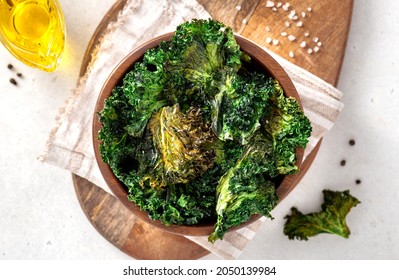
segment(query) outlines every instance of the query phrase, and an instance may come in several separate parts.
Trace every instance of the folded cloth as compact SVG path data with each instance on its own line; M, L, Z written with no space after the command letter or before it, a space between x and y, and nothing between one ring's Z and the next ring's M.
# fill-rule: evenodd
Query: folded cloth
M109 192L110 191L102 177L96 162L92 145L92 119L96 101L102 86L111 72L128 53L147 40L161 34L175 30L176 26L193 18L210 18L209 14L196 1L182 0L128 0L118 16L117 20L108 24L103 36L92 54L92 59L84 76L80 78L78 85L67 101L56 120L56 125L51 132L44 153L40 158L44 162L52 164L68 170L90 181ZM310 141L305 152L305 156L309 154L326 132L331 129L344 105L339 101L342 95L337 89L313 75L289 62L275 54L271 54L287 72L296 87L301 99L305 113L311 121L313 129ZM264 219L260 219L249 226L236 231L227 233L222 241L218 241L212 244L207 241L207 237L186 237L224 259L232 259L237 258L248 243L255 235L257 230Z

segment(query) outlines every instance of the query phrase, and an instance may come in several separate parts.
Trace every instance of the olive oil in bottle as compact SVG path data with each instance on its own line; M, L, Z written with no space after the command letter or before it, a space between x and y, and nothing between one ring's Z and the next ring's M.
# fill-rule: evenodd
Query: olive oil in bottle
M56 70L63 52L65 43L65 26L63 14L60 6L57 0L0 0L0 40L7 49L18 59L28 65L49 72Z

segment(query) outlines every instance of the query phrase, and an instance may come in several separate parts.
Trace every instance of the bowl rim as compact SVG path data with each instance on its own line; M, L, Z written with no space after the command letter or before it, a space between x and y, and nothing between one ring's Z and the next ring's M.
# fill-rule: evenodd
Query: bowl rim
M97 163L101 173L107 185L115 197L131 212L136 216L145 222L171 233L190 236L206 236L210 234L214 231L214 223L191 225L164 225L158 220L151 220L146 212L141 210L139 206L127 199L128 192L120 181L115 176L108 164L102 161L99 151L100 142L98 139L98 133L102 126L97 114L103 109L105 100L112 94L112 89L119 84L127 72L131 70L135 62L142 58L146 50L156 47L163 41L169 41L175 32L170 32L158 36L147 41L141 44L122 59L112 71L105 82L98 96L95 106L92 123L92 139L95 157ZM234 34L236 41L244 51L248 54L274 78L279 82L286 95L294 97L302 108L301 100L292 81L286 72L278 62L264 49L253 42L237 34ZM292 182L297 174L285 175L276 190L280 203L295 186ZM237 226L230 228L229 231L233 231L247 226L263 216L256 213L247 221ZM303 158L304 152L304 148L297 148L296 152L297 156L297 160L296 165L300 168Z

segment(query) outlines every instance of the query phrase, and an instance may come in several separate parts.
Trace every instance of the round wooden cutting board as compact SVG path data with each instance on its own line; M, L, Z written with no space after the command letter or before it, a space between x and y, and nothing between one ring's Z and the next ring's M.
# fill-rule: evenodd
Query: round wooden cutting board
M334 1L330 0L323 1L313 0L292 0L280 6L279 1L273 1L274 7L265 4L271 1L247 0L197 0L209 13L212 17L232 27L235 32L269 49L290 61L316 75L332 85L336 85L338 81L348 36L353 6L353 0ZM73 174L73 180L76 193L81 206L88 219L103 237L115 246L130 256L139 259L198 259L210 253L202 247L181 236L168 233L143 222L132 214L113 196L85 179ZM118 13L124 6L127 0L118 0L108 12L99 25L92 38L87 49L83 60L80 74L83 75L90 60L92 51L108 24L116 19ZM298 184L311 165L319 149L320 143L302 164L301 172L294 178L294 185Z

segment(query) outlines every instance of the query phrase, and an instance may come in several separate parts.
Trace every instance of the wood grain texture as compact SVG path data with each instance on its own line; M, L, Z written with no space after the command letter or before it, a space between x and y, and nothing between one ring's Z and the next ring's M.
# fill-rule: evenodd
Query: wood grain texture
M115 246L130 256L139 259L168 259L172 260L183 259L197 259L210 253L202 247L181 236L169 233L159 229L144 222L137 218L113 196L93 184L87 180L73 174L73 180L77 196L83 211L88 219L101 235Z
M272 51L314 74L329 83L335 85L338 81L348 36L353 5L353 0L327 1L312 0L302 1L289 1L290 6L287 12L280 8L275 12L270 8L266 8L266 0L261 0L258 5L241 34L261 45L266 46ZM266 42L267 38L275 39L279 40L279 45L274 45ZM297 20L292 20L288 17L291 11L295 11L298 18ZM313 40L315 39L322 44L319 51L315 53L314 48L317 44ZM289 34L295 36L295 40L291 42L288 38ZM289 56L289 51L294 51L294 59ZM300 44L306 41L306 47L302 48ZM297 26L298 22L302 22L302 27ZM310 47L312 50L312 54L307 53ZM281 36L282 32L286 32L287 36ZM290 27L285 26L287 21L290 25ZM308 37L304 36L307 31L309 33ZM310 13L307 8L312 8ZM305 16L301 16L303 11ZM269 27L270 31L265 30Z
M80 203L87 217L96 229L113 244L119 248L121 248L129 235L137 218L133 215L124 207L120 207L120 202L113 196L107 194L103 189L99 188L83 178L77 176L73 176L73 184L78 187L77 191ZM115 231L116 228L120 230Z
M212 17L221 21L232 28L236 33L241 34L246 26L246 22L251 18L259 4L260 0L236 0L220 1L198 0L197 2L201 4L208 12Z
M283 57L320 77L331 84L336 85L340 72L348 35L353 4L353 0L344 0L338 1L290 0L290 10L294 10L302 18L301 11L307 11L307 7L312 7L312 13L307 12L303 22L302 29L296 26L297 21L292 22L288 29L284 22L289 22L288 11L280 9L276 12L265 6L266 0L198 0L214 18L224 22L232 27L235 32L261 45L266 47ZM181 236L168 233L138 220L113 196L79 176L73 175L74 185L77 197L87 218L105 239L130 256L140 259L196 259L210 253L203 248ZM127 0L117 0L98 27L91 40L82 63L81 75L84 75L93 50L107 24L116 18L117 14ZM308 38L310 47L313 37L318 37L322 45L319 52L310 54L298 45L304 40ZM320 146L319 144L302 165L302 170L307 171L314 159ZM291 42L285 37L280 35L282 31L296 36L296 40ZM306 172L302 172L291 181L295 185L299 182ZM279 40L279 45L274 45L266 42L267 37ZM295 53L294 59L288 55L291 50ZM309 31L309 38L304 35L305 31ZM270 31L265 30L268 26Z

